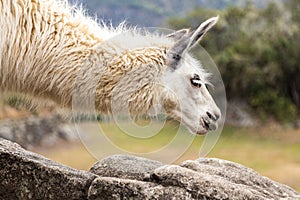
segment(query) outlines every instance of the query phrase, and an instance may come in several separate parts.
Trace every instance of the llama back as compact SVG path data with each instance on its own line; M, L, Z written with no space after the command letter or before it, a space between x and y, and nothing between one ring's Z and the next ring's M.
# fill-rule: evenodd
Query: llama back
M124 23L115 28L102 24L98 25L96 21L87 17L82 9L69 6L66 0L61 1L49 0L1 0L0 5L0 64L0 90L5 91L23 93L30 96L52 99L61 105L70 107L72 103L72 98L76 84L81 86L78 93L83 97L92 95L92 91L97 90L96 103L99 111L106 112L109 106L105 103L110 101L112 90L120 78L129 71L146 63L156 65L163 66L164 60L163 55L174 42L160 35L141 31L135 28L127 27Z
M22 0L2 0L0 3L0 26L1 30L0 45L0 89L11 91L37 94L41 96L47 95L42 93L54 89L50 87L59 87L55 82L63 82L70 79L76 71L76 67L82 64L89 53L91 47L101 40L91 33L87 25L86 21L82 20L80 14L76 17L72 16L72 11L65 1L58 2L51 0L36 1Z
M92 70L93 67L111 67L101 65L103 60L111 60L117 57L122 57L123 52L127 52L137 48L146 48L155 46L160 48L169 46L173 42L157 35L149 34L140 34L139 30L132 28L128 28L125 24L121 24L116 28L102 24L98 25L96 21L87 17L82 9L69 6L66 0L61 1L49 0L2 0L0 3L0 26L1 30L0 34L0 90L6 90L15 92L30 93L35 96L58 97L66 99L66 100L57 99L57 101L68 101L67 104L70 103L70 95L72 92L77 72L81 69ZM100 54L102 62L94 63L99 60Z

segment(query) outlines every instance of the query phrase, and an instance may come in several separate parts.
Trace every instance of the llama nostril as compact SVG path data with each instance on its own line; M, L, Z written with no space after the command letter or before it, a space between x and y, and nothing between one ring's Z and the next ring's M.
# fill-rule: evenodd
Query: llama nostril
M207 112L206 111L207 116L211 119L212 119L212 117L211 113Z
M213 116L210 112L206 112L207 116L211 119L215 121L217 121L218 120L220 116L218 114L214 115Z

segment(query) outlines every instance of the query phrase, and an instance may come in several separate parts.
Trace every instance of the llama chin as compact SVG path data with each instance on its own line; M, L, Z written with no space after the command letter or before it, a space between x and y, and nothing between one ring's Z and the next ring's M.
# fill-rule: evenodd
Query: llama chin
M113 109L127 108L131 114L140 114L147 113L155 105L160 105L168 115L183 123L192 133L201 134L216 129L221 113L206 87L208 74L204 70L198 61L190 56L189 52L215 24L219 17L213 17L202 23L194 29L185 29L177 31L169 35L161 35L142 32L134 28L127 27L124 23L115 28L96 21L86 16L83 10L68 5L67 1L43 0L3 0L0 4L0 86L0 90L25 94L36 97L48 98L56 102L63 107L72 108L73 102L82 103L83 108L91 106L99 113L112 113Z

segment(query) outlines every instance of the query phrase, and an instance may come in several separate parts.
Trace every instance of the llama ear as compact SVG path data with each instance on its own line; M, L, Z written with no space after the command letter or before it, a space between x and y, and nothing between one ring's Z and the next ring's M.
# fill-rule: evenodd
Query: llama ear
M181 38L185 35L189 33L190 30L188 29L182 29L177 31L176 31L173 33L167 35L167 37L174 39L175 41L180 39Z
M179 65L179 63L189 44L189 40L188 37L184 36L181 39L175 43L167 52L167 65L173 69L176 70Z
M180 59L181 61L182 56L188 48L190 41L189 37L190 38L189 34L191 34L186 30L188 29L185 29L178 31L168 36L169 37L173 37L176 42L175 43L168 51L167 54L167 65L173 69L176 70L179 65Z
M179 65L179 63L184 53L189 50L193 47L200 41L207 31L213 27L216 23L217 22L219 17L218 16L209 19L202 23L194 30L190 32L186 29L181 30L167 36L170 37L174 37L175 40L177 40L173 46L171 47L167 53L167 65L175 70Z
M209 19L202 23L194 30L188 35L190 35L190 39L189 43L188 48L189 49L193 48L202 38L206 33L209 30L216 24L219 18L219 16L217 16Z

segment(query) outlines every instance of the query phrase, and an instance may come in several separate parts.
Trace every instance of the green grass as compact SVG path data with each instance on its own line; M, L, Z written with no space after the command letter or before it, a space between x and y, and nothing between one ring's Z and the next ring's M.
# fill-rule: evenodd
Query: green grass
M269 127L245 129L230 127L225 127L217 143L207 157L214 157L229 160L240 163L257 171L261 174L275 180L288 185L299 191L300 191L300 130L276 128ZM136 138L125 134L115 125L111 123L101 123L102 130L112 143L126 151L147 153L162 148L167 144L175 137L178 127L177 123L172 122L168 122L159 134L153 136L146 139ZM89 169L97 160L89 154L82 144L78 142L74 144L62 144L55 148L46 151L45 149L36 150L45 156L75 168L82 169ZM195 159L199 157L199 151L205 136L196 136L188 149L174 163L178 163L188 159ZM164 159L168 160L176 150L181 148L186 139L193 139L193 136L185 131L178 136L178 141L175 146L160 154L160 159ZM95 139L93 144L100 149L102 148L101 142Z

